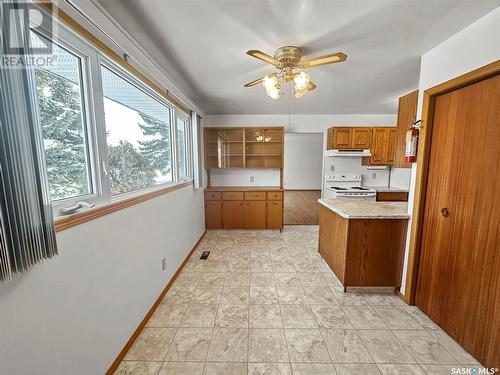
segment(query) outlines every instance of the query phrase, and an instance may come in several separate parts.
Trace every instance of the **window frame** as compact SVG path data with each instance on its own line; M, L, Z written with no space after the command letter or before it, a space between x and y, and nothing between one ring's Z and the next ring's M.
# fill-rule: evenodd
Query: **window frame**
M175 127L176 143L176 147L177 163L176 161L177 169L177 181L182 181L180 180L188 181L193 179L192 169L192 162L193 158L192 153L192 146L191 125L191 117L184 112L176 108L175 115ZM185 159L186 166L186 176L181 176L179 165L179 155L177 135L177 121L178 117L184 121L184 129L186 144L185 143L186 156L185 154L186 160Z
M116 195L112 195L111 188L107 174L108 184L109 202L113 202L147 193L173 185L179 182L177 178L177 161L174 157L176 153L175 149L176 139L172 124L172 118L177 108L132 74L104 54L100 53L98 57L100 90L99 94L102 104L102 112L99 116L103 123L104 133L105 152L106 156L103 164L108 172L110 169L109 164L108 151L108 147L105 136L106 132L105 116L104 111L104 91L102 83L101 67L103 66L118 76L134 86L150 97L169 109L169 121L170 149L171 171L172 181L158 184L128 192Z
M76 31L58 19L58 32L55 36L48 30L38 27L36 31L51 42L57 44L79 58L81 63L81 94L83 98L85 136L89 175L91 181L92 193L75 197L56 200L52 200L54 218L59 220L73 218L74 215L61 214L60 209L72 206L82 201L98 207L103 207L136 198L140 201L148 195L155 196L163 191L175 190L177 186L184 186L193 180L193 173L194 149L191 125L192 117L135 75L131 71L108 55L100 48L92 43L83 35ZM111 186L109 174L109 164L104 107L104 100L101 71L101 64L171 110L169 131L171 145L170 150L172 181L163 183L113 196L111 192ZM185 122L187 165L188 177L179 177L176 123L177 116L183 118ZM86 213L84 209L75 211L76 215Z
M77 36L67 30L61 28L58 35L51 35L46 29L38 27L37 31L31 30L34 34L39 34L46 39L80 59L80 84L82 112L82 124L85 134L84 140L87 163L87 169L89 174L87 177L90 181L90 185L91 193L77 196L53 200L51 199L54 215L55 217L64 216L59 209L75 205L79 202L84 201L90 204L97 205L103 204L106 200L102 193L103 189L102 183L101 170L98 166L99 154L97 143L97 134L98 130L96 125L95 108L95 97L93 90L95 86L92 77L92 62L97 55L95 50ZM32 69L33 77L36 71ZM38 102L37 107L39 112Z

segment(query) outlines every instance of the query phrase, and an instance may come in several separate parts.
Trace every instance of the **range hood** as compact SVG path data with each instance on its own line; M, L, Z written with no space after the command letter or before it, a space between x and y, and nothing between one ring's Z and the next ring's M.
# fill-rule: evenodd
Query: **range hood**
M333 150L327 150L325 154L325 156L332 157L336 156L336 157L340 156L341 157L362 157L371 156L371 152L369 149L347 150L331 149Z

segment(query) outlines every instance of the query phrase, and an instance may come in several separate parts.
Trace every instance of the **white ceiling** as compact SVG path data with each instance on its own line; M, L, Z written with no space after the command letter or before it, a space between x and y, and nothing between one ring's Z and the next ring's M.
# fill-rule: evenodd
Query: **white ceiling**
M288 114L290 104L292 113L313 114L380 114L395 113L399 96L418 87L420 56L441 42L500 5L500 0L98 0L101 5L124 27L157 62L167 68L182 89L208 114ZM307 57L341 51L348 55L347 62L310 69L310 75L319 88L307 96L299 99L285 97L275 100L268 98L262 85L244 89L243 84L273 71L273 67L244 54L248 49L259 49L271 55L275 49L284 45L296 45L302 47Z

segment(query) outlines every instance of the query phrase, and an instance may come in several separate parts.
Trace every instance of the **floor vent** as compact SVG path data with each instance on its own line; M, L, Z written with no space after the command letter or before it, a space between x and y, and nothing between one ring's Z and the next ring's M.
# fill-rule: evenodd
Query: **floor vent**
M210 254L210 251L203 251L202 255L201 255L200 259L205 260L207 259Z

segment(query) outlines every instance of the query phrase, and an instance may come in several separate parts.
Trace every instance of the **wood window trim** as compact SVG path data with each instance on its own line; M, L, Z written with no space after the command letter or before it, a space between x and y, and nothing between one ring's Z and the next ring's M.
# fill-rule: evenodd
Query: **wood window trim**
M64 230L112 213L129 207L183 188L187 186L193 186L193 180L190 181L182 182L142 194L116 201L108 204L70 215L61 217L55 219L55 229L57 233Z
M189 116L192 116L192 111L178 100L172 96L169 92L162 89L154 82L127 61L119 54L112 49L65 12L54 4L41 0L36 0L37 4L51 14L56 16L58 20L83 38L101 52L106 55L122 67L132 74L173 105L177 107Z
M403 300L409 304L413 305L415 301L420 252L420 245L422 234L425 200L425 194L427 186L427 180L431 141L434 111L435 97L491 77L500 73L500 59L489 64L442 83L428 89L424 91L422 114L422 126L420 130L419 141L419 150L417 158L417 165L416 180L412 218L405 289Z

